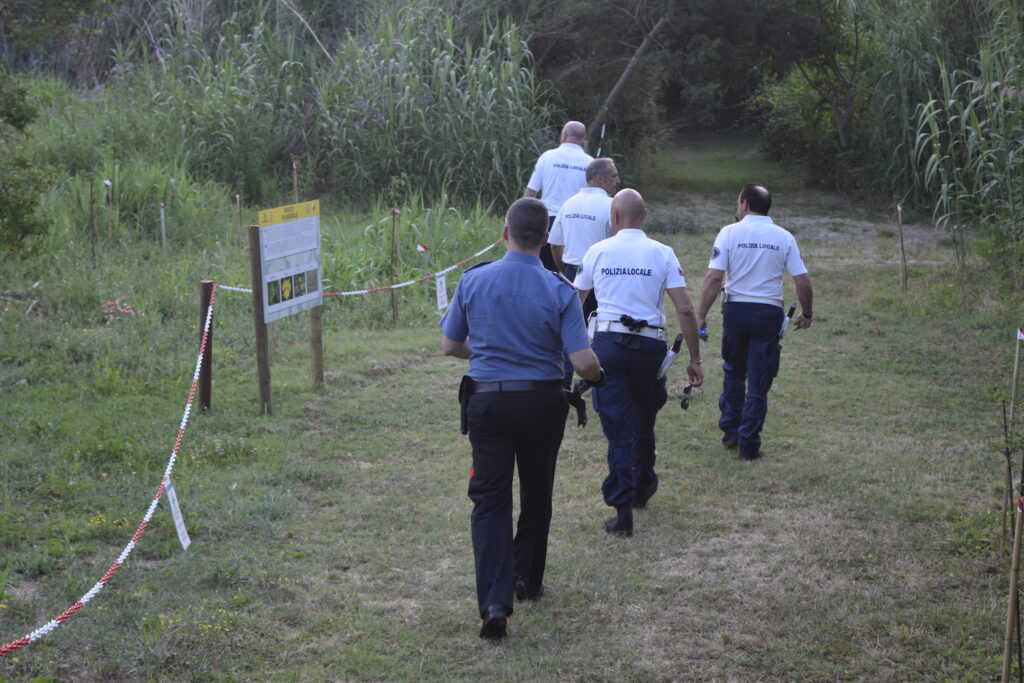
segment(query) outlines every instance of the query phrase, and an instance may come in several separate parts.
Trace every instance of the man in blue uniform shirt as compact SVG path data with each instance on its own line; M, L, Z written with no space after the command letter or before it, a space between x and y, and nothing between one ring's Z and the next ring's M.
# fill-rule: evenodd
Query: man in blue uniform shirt
M469 360L469 370L460 391L464 423L472 448L472 465L468 493L474 503L471 528L475 559L478 607L483 621L479 637L490 639L505 637L507 617L511 614L513 589L521 601L542 596L548 534L551 520L554 471L569 406L562 388L562 353L564 349L579 375L598 386L604 376L596 356L590 348L575 288L561 276L543 269L539 256L541 246L547 242L548 211L538 199L526 198L516 201L507 211L503 235L508 251L502 260L470 269L463 275L441 324L443 354ZM512 481L514 466L518 466L520 485L520 514L514 539L512 532Z
M627 188L616 194L610 207L613 236L594 245L586 252L575 281L582 301L593 288L597 301L597 320L593 347L607 375L606 385L592 391L594 409L598 412L607 441L609 473L602 486L605 502L616 509L616 515L605 523L606 532L619 536L633 535L633 508L643 508L657 489L658 481L655 471L655 421L658 410L665 404L667 397L665 378L656 377L666 353L666 319L661 309L666 292L675 307L691 360L686 369L691 386L699 386L703 381L695 312L690 301L680 262L671 248L647 237L641 228L648 214L643 199L637 191Z
M704 330L706 314L722 289L724 279L722 349L724 379L720 399L722 442L728 448L737 448L741 459L752 460L763 456L760 434L767 414L767 395L779 368L780 354L779 335L784 315L782 276L787 270L792 277L802 312L793 323L794 329L805 329L811 326L813 293L811 282L794 237L770 219L771 195L763 185L750 183L742 189L737 202L737 222L723 227L716 238L702 290L698 316L700 326Z

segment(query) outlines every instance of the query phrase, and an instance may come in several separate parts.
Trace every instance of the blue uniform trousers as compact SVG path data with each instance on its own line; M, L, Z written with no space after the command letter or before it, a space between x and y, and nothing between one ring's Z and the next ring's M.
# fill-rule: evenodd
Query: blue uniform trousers
M655 422L657 413L667 400L665 379L657 380L657 373L667 351L664 341L632 334L613 332L597 332L593 341L593 348L606 374L606 385L592 389L593 405L599 415L608 446L607 454L609 473L602 486L605 502L612 507L631 504L637 491L645 495L655 484Z
M740 455L755 456L761 445L760 435L767 413L767 395L778 372L780 355L779 333L784 315L782 308L769 304L738 302L728 302L723 307L722 355L724 362L723 390L719 400L721 414L719 425L723 433L737 435Z
M467 493L474 503L471 524L475 561L478 604L482 618L490 605L502 605L512 614L513 576L525 584L528 593L539 593L544 576L548 535L552 513L552 493L557 455L562 440L568 405L563 390L557 387L530 391L476 393L468 398L467 420L473 464ZM513 493L513 469L518 466L520 485L520 511L515 538L512 533Z

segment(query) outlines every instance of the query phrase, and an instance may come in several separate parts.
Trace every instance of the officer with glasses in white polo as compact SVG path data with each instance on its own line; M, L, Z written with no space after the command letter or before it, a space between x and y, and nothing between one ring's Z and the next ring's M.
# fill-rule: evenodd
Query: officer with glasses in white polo
M643 199L634 189L624 189L614 196L611 207L612 236L592 246L585 255L575 281L582 302L593 288L598 303L592 345L607 376L604 386L592 390L593 405L600 418L607 441L609 473L602 486L605 502L616 509L616 516L604 523L607 533L628 538L633 534L633 508L643 508L659 486L655 466L655 423L657 412L667 402L666 379L656 377L666 353L666 318L661 309L666 292L674 305L690 356L686 370L690 383L696 387L703 382L696 315L688 294L682 269L672 248L647 237L642 228L648 212Z

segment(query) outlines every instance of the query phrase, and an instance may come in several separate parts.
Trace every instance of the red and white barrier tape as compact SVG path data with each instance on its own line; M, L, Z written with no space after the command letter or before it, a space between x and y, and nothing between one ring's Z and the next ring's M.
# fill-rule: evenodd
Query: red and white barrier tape
M344 292L325 292L323 296L343 296L362 295L382 291L397 289L413 285L436 277L447 273L482 255L500 243L503 239L499 239L486 247L467 258L451 266L436 273L426 275L416 279L392 285L368 289Z
M426 275L416 279L391 285L368 289L343 292L324 292L323 296L345 296L362 295L407 287L445 274L479 257L504 240L499 239L471 256L449 267L434 273ZM247 293L252 293L252 289L219 285L221 289Z
M98 594L121 567L138 542L149 523L158 503L164 492L179 451L190 414L197 387L207 342L218 285L214 284L211 295L194 374L183 416L169 460L160 484L142 520L131 539L113 564L93 587L68 609L51 621L22 638L0 646L0 658L10 654L47 635L70 618Z

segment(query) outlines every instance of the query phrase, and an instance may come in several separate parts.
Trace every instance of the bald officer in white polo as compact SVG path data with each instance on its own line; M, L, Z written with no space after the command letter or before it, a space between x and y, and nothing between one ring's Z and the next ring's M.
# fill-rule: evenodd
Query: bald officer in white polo
M642 228L648 212L642 197L636 190L624 189L614 197L611 207L613 236L592 246L585 255L575 283L582 301L593 288L598 305L593 347L606 373L606 385L592 390L593 405L599 415L608 444L609 473L601 486L606 504L615 507L617 515L605 522L605 531L616 536L633 535L633 509L644 507L657 489L658 479L655 473L655 421L658 410L667 402L666 380L656 376L666 353L666 318L661 307L666 293L674 305L691 359L686 369L691 385L699 387L703 379L695 313L687 292L685 279L676 254L670 247L647 237Z
M543 152L538 160L522 197L539 197L546 207L549 215L549 230L563 203L580 189L587 186L586 169L593 158L582 149L586 138L586 127L580 121L568 121L561 131L559 147ZM548 270L556 270L550 246L545 244L541 251L541 261Z

